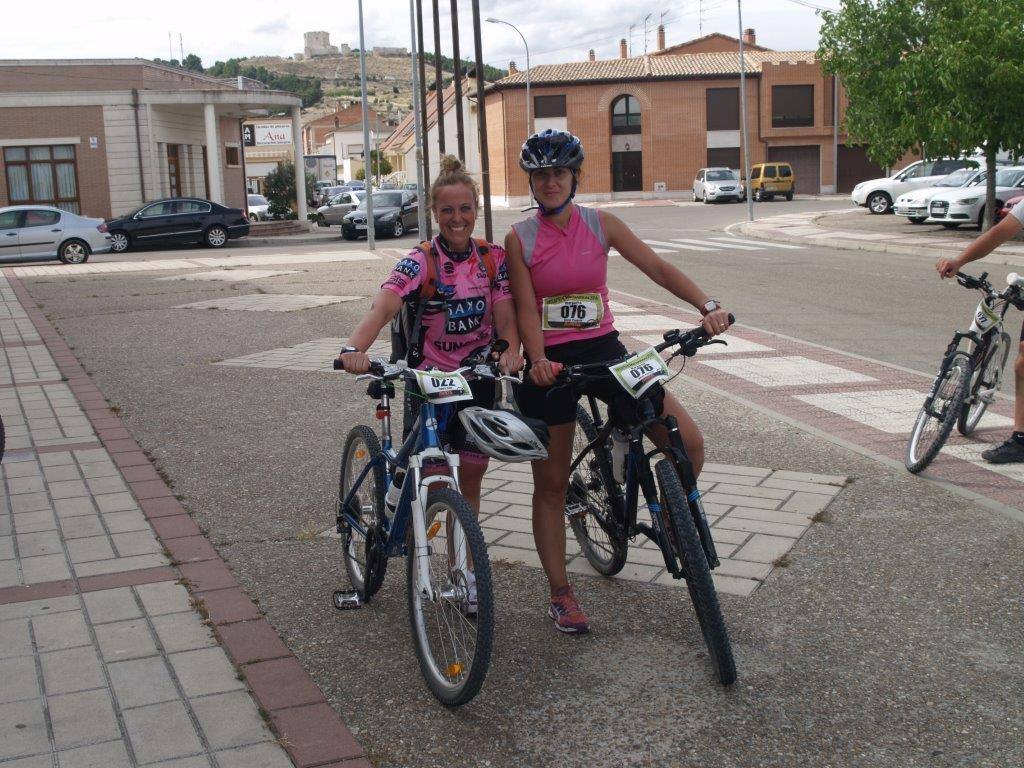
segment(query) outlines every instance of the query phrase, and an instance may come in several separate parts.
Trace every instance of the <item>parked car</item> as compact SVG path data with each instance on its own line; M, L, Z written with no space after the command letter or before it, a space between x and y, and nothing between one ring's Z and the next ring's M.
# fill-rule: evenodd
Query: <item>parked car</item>
M1008 215L1013 207L1024 199L1024 193L1013 196L1006 200L1002 208L996 212L996 221L1000 221Z
M228 240L245 236L249 233L249 221L241 209L227 207L207 200L195 198L170 198L150 202L124 216L107 222L111 240L111 251L122 252L137 246L201 243L212 248L224 247Z
M250 222L264 221L272 218L269 213L269 201L263 195L257 194L247 194L248 218Z
M366 186L365 181L359 180L354 180L346 183L345 186L348 189L361 190L365 190Z
M92 253L105 253L111 250L111 239L104 219L84 217L55 207L42 205L19 205L0 208L0 259L36 260L56 258L66 264L78 264L86 262Z
M850 195L854 204L863 207L867 207L872 214L881 215L892 211L893 201L906 192L934 185L939 179L961 168L977 169L981 165L978 160L971 158L924 160L914 162L890 177L869 180L857 184Z
M317 209L318 220L321 225L329 226L334 225L341 225L345 215L356 209L365 196L365 192L353 190L342 192L329 200L325 205Z
M417 182L405 182L402 186L403 190L411 191L414 193L418 193L418 186Z
M795 184L795 175L790 164L785 162L757 163L751 167L749 185L750 191L755 201L771 200L777 195L784 195L788 202L793 199Z
M325 205L327 201L336 196L349 189L348 185L332 185L321 190L318 200L321 205Z
M983 172L970 168L962 168L942 178L932 186L917 189L899 196L894 203L893 209L895 214L908 217L909 221L914 224L924 223L928 217L928 210L930 201L936 194L969 185L978 174Z
M372 194L375 234L379 236L386 234L399 238L408 230L418 228L418 204L413 195L406 191L379 191ZM357 208L342 218L342 236L349 241L367 235L367 198L363 197Z
M987 172L981 172L975 176L967 187L944 192L934 195L929 204L929 218L941 224L947 228L954 229L963 224L976 224L979 228L983 225L986 196L986 186ZM1003 207L1003 201L1023 192L1024 184L1024 165L997 170L995 182L996 206L997 211Z
M745 199L745 189L740 180L738 172L724 167L702 168L697 172L693 185L693 200L708 203L718 200L734 200L738 202Z

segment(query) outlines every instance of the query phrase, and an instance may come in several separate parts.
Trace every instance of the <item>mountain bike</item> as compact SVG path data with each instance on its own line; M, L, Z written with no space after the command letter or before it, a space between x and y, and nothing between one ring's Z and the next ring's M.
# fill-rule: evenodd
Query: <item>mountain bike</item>
M676 579L685 579L701 631L721 685L732 685L737 675L727 630L710 571L720 564L693 471L674 417L658 415L654 399L662 383L672 378L661 351L675 347L669 360L680 355L691 358L702 345L727 342L709 339L703 328L682 332L677 329L663 334L664 342L619 361L567 366L558 373L556 386L582 384L588 381L614 379L625 392L608 407L608 422L603 421L596 397L588 395L589 412L581 405L577 407L578 428L566 500L566 516L588 562L600 573L611 577L625 565L629 542L642 534L658 545L669 573ZM642 443L648 428L659 425L667 429L668 445L648 450ZM637 520L640 493L651 515L650 525ZM652 470L651 459L662 454Z
M380 437L367 425L354 426L348 434L342 455L335 523L342 542L344 566L354 590L334 592L334 604L340 611L365 605L382 586L389 557L405 557L409 619L421 671L432 694L448 707L466 703L479 692L488 670L492 647L494 608L490 565L484 539L473 509L459 491L458 473L459 457L444 450L439 440L438 409L445 404L472 398L468 381L475 377L500 378L491 363L449 372L409 370L406 366L373 359L369 372L357 378L369 381L367 394L378 401L375 411L380 424ZM401 446L395 449L391 429L391 402L399 379L421 399L415 423ZM334 369L344 369L340 360L334 360Z
M1003 371L1013 344L1010 335L1003 330L1005 314L1011 306L1024 310L1024 278L1016 273L1008 275L1006 289L998 293L987 279L987 272L976 278L958 271L956 281L969 290L979 290L983 294L968 332L956 332L946 350L939 371L918 415L910 435L905 456L905 465L910 472L918 473L925 469L939 453L955 425L964 437L972 434L1001 386Z

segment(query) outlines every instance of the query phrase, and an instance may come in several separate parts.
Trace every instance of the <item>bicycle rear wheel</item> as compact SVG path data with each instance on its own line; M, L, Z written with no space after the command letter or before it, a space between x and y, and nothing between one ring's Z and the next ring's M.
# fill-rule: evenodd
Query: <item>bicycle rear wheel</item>
M905 457L905 465L910 472L917 473L926 468L940 451L962 411L970 384L973 367L970 357L959 352L953 358L942 381L938 387L932 402L932 410L936 415L929 413L923 406L918 415L909 440Z
M963 436L969 436L976 428L1000 386L1003 372L1013 342L1009 334L1002 332L989 345L979 368L974 371L969 396L957 419L957 429Z
M588 562L597 572L605 576L612 576L620 572L626 561L628 546L625 532L614 518L619 505L607 446L597 446L579 464L570 477L566 497L566 509L577 513L570 516L570 527ZM590 415L582 406L577 406L577 427L574 440L573 457L577 456L599 435Z
M468 702L480 691L489 667L493 636L493 597L490 565L484 539L473 509L462 495L450 488L437 488L428 493L425 515L429 551L430 597L421 593L417 570L417 550L415 544L408 547L407 570L407 595L413 638L422 673L430 690L446 706L457 706Z
M341 505L364 468L381 453L380 443L375 433L366 425L358 425L351 430L346 440L339 473L338 522L343 548L343 562L351 583L364 602L369 600L383 584L387 560L379 543L385 522L384 507L384 479L382 466L378 465L368 473L349 503L349 513L360 522L365 534L340 517Z
M736 681L735 663L727 630L706 557L689 509L686 495L679 478L675 465L667 459L662 459L654 466L663 506L668 518L670 545L681 564L694 609L719 682L727 687Z

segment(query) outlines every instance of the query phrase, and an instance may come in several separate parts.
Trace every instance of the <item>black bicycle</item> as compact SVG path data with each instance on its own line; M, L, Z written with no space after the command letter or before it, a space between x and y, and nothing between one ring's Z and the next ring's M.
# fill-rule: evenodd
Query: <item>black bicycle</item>
M910 472L917 473L925 469L939 453L955 424L962 435L968 436L974 431L1000 387L1004 368L1012 346L1012 339L1003 329L1005 314L1011 306L1024 310L1024 277L1012 272L1007 278L1007 288L998 293L987 279L987 271L978 278L959 272L955 278L962 287L982 291L983 297L975 311L971 327L967 333L956 331L945 352L938 374L914 424L906 450L905 465ZM966 340L966 349L960 346Z
M703 636L721 685L731 685L737 677L730 641L710 571L720 564L692 469L674 416L658 416L654 398L662 382L670 379L669 367L659 352L676 347L669 359L679 356L692 357L701 346L725 341L709 339L703 328L683 332L676 330L665 333L663 343L622 360L564 367L558 375L559 384L570 386L613 377L627 393L611 404L607 423L603 421L596 397L588 395L589 413L582 405L577 407L578 428L565 509L573 532L588 562L600 573L609 577L619 572L626 562L629 541L641 533L658 545L669 573L676 579L685 579ZM668 445L647 450L642 443L648 430L658 425L667 430ZM641 491L652 519L650 525L637 520L639 496ZM662 453L652 470L650 460Z

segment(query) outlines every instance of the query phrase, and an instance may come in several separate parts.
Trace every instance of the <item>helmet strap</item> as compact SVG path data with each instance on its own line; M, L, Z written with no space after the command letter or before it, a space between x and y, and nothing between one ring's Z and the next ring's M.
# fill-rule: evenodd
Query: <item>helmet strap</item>
M532 174L528 177L531 194L537 203L536 208L540 210L541 214L545 216L552 216L557 215L563 211L574 198L576 193L578 183L577 172L574 168L572 171L572 187L569 195L563 203L556 207L548 208L541 203L534 192L532 184Z

